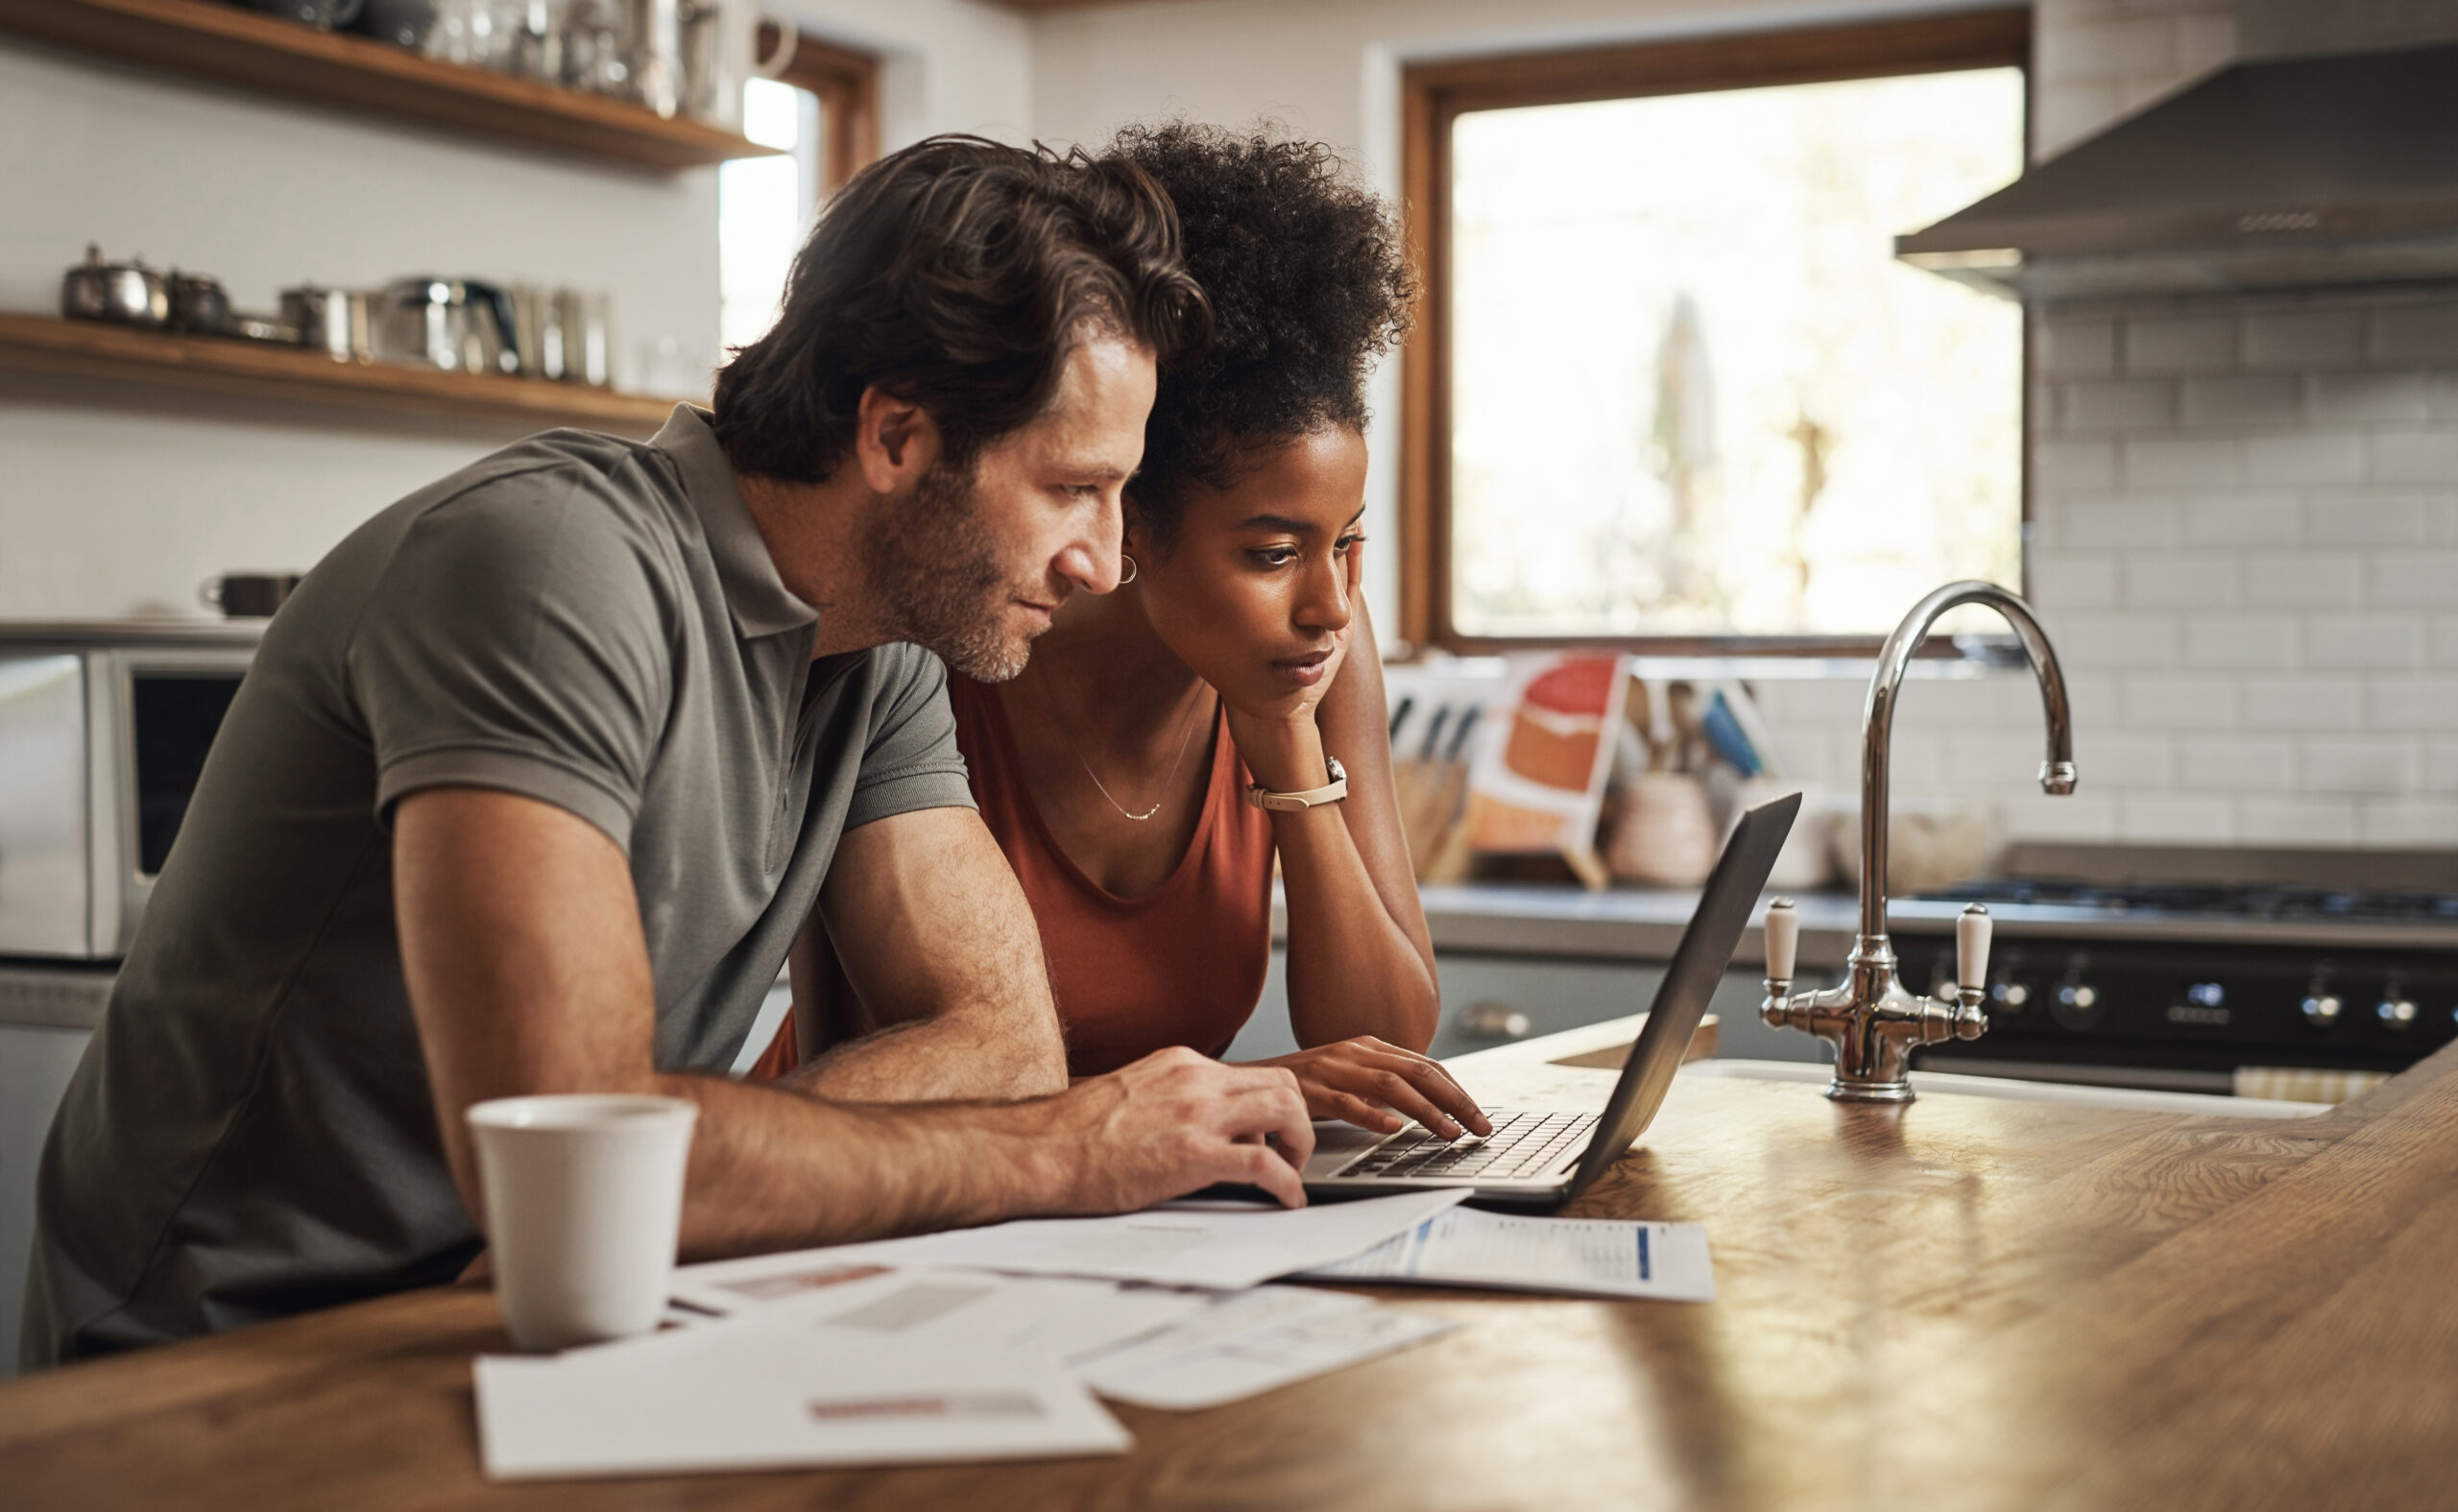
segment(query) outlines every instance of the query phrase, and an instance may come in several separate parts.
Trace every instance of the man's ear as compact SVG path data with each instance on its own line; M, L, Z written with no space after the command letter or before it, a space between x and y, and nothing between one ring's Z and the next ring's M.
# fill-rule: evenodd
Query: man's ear
M939 458L942 439L934 420L919 405L872 386L864 390L858 405L855 455L867 488L879 494L893 494L909 491Z

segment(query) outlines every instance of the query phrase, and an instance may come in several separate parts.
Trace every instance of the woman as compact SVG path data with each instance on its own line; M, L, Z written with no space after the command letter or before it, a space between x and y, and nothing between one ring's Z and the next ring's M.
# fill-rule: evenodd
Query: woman
M1039 922L1074 1076L1101 1074L1171 1044L1220 1056L1253 1012L1265 980L1274 853L1286 887L1289 1007L1300 1052L1272 1061L1296 1073L1313 1114L1395 1133L1407 1116L1445 1138L1490 1131L1473 1101L1423 1052L1437 1026L1434 958L1396 812L1380 666L1360 596L1366 366L1402 333L1413 287L1393 224L1374 196L1347 180L1328 148L1174 124L1124 132L1113 149L1149 171L1177 204L1188 264L1211 299L1218 337L1205 358L1161 375L1141 471L1130 484L1121 588L1067 602L1016 680L995 687L951 673L950 696L982 816L1014 867ZM1346 772L1347 797L1334 798L1333 759ZM831 1009L836 1033L869 1027Z

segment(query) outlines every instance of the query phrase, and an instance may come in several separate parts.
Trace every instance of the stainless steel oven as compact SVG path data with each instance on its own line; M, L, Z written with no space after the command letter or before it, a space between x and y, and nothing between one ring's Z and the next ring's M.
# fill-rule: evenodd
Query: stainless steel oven
M0 957L99 961L121 958L179 828L208 749L254 652L262 624L104 622L0 624Z

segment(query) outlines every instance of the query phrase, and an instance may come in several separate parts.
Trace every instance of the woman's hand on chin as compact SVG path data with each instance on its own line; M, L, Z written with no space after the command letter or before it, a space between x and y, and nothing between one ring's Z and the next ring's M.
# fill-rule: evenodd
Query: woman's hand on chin
M1370 1036L1360 1036L1254 1064L1285 1068L1295 1074L1312 1117L1340 1119L1382 1134L1398 1133L1410 1117L1445 1140L1469 1133L1487 1135L1492 1130L1478 1105L1437 1062Z
M1300 683L1289 677L1280 662L1273 662L1239 686L1219 685L1231 733L1241 756L1258 782L1274 791L1298 791L1321 785L1328 780L1316 711L1345 660L1351 636L1343 631L1336 636L1329 655L1313 666L1312 681Z

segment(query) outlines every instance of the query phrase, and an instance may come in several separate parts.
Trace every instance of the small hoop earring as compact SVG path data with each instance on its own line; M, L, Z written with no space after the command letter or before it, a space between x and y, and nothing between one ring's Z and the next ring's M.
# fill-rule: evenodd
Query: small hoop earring
M1121 586L1134 582L1138 574L1138 565L1133 558L1122 553L1121 559L1124 566L1124 570L1120 580Z

